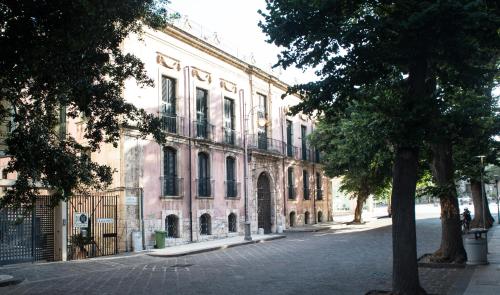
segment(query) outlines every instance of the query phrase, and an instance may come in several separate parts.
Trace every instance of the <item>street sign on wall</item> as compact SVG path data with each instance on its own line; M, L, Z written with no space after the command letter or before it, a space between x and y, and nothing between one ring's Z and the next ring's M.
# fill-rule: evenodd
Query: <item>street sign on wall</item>
M75 213L74 216L74 220L73 224L75 228L84 228L88 227L88 218L87 213Z

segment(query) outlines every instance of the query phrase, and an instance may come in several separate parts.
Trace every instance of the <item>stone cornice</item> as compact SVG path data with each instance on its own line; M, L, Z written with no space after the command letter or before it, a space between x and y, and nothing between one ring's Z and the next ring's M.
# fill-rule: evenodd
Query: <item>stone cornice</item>
M191 34L172 25L168 25L161 30L164 33L206 53L231 65L249 74L255 75L256 77L274 85L276 87L283 91L287 91L289 85L259 68L247 63L228 53L202 40Z

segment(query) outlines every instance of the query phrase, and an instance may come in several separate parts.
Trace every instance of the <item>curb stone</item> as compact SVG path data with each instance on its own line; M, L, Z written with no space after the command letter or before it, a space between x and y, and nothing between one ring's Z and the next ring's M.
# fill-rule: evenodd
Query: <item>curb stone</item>
M253 244L269 241L286 238L285 234L280 236L272 237L272 238L252 240L250 241L245 241L237 243L226 245L216 246L208 248L201 249L189 251L190 250L179 253L169 254L147 253L146 255L154 257L177 257L208 252L230 248L244 245Z

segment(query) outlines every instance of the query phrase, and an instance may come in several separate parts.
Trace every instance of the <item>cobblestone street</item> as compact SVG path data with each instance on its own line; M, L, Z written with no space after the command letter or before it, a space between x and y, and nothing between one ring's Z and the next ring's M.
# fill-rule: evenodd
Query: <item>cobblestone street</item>
M1 273L27 278L19 285L0 288L0 294L363 294L370 290L389 290L391 283L391 228L388 219L380 219L363 226L347 226L343 229L326 231L315 233L289 233L285 239L243 246L177 258L160 258L141 255L82 261L33 265L29 264L0 268ZM468 269L442 269L420 268L422 285L432 294L460 294L461 284L467 282ZM418 251L419 256L437 249L440 236L440 224L437 218L417 219Z

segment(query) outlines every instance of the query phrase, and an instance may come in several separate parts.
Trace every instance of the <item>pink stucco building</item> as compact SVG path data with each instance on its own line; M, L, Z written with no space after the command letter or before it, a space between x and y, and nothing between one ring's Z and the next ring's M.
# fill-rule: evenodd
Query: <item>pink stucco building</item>
M155 82L155 87L141 88L130 80L125 86L123 93L126 100L145 110L163 118L164 128L169 134L166 145L161 146L152 139L142 139L134 129L124 129L118 149L104 145L100 152L92 155L94 161L105 163L116 169L113 187L124 189L126 193L121 197L121 233L130 241L131 230L143 230L146 247L154 246L154 230L167 230L167 245L170 245L244 234L246 211L252 234L262 230L266 233L277 232L289 227L331 220L331 199L328 179L324 175L316 153L309 146L305 137L314 130L314 120L304 115L288 116L288 108L300 101L295 95L281 98L288 86L275 77L174 26L169 26L161 32L147 29L141 37L131 36L122 44L123 50L134 54L144 62L147 73ZM247 142L248 176L245 180L245 133ZM247 205L245 201L245 184L247 184ZM74 133L80 133L77 121ZM142 201L140 205L134 203L134 198Z

